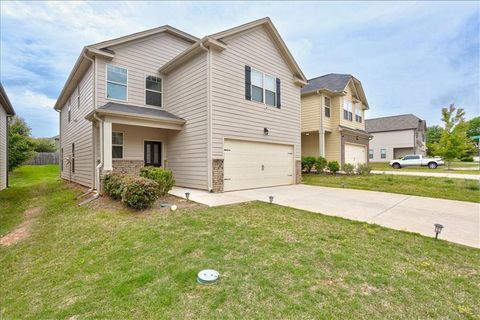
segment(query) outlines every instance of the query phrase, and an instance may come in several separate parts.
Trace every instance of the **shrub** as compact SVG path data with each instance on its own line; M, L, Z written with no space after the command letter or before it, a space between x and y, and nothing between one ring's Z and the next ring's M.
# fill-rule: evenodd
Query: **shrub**
M124 175L117 173L110 173L105 176L104 181L104 192L109 196L114 199L120 199L121 197L123 187L123 183Z
M309 173L312 169L315 164L315 157L311 156L304 156L306 157L302 157L301 164L302 162L302 169Z
M354 169L355 169L354 165L349 163L345 163L342 167L342 170L348 175L350 175L354 173Z
M334 174L338 172L340 168L339 163L336 161L330 161L332 162L328 162L327 166L330 172L334 173Z
M368 175L370 174L372 169L369 165L365 163L366 164L359 164L357 167L357 173L361 175Z
M159 187L158 183L152 180L143 177L131 176L125 176L122 180L123 184L122 193L121 197L124 204L135 209L144 209L152 206L152 205L159 196Z
M473 162L474 160L472 156L465 156L461 158L460 161L465 162Z
M170 170L166 170L160 167L153 167L149 166L147 167L143 167L140 171L140 176L150 179L158 183L159 187L159 196L164 196L174 187L175 181L173 174Z
M315 159L315 167L317 171L317 173L321 173L323 171L327 164L327 160L324 157L320 156Z

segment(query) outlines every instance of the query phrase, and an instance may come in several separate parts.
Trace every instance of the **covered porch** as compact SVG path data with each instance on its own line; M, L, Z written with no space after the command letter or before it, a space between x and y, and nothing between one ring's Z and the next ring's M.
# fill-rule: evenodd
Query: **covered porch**
M137 106L133 106L114 103L108 103L90 114L88 118L94 127L93 143L94 147L95 183L95 189L100 190L102 177L109 172L116 172L132 174L138 174L141 168L145 166L154 166L168 168L168 154L167 150L169 136L182 130L185 120L163 110Z

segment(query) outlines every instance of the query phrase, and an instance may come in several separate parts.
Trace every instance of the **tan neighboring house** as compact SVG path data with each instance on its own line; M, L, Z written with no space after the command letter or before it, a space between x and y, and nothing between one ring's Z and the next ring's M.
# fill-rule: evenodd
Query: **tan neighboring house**
M361 82L350 74L328 74L309 80L308 86L302 87L302 95L301 130L302 156L323 156L329 161L337 161L341 164L348 163L354 164L367 163L368 159L367 155L370 135L365 130L364 114L369 107Z
M0 191L8 187L8 118L15 115L15 112L1 83L0 84Z
M415 154L426 155L426 134L427 126L425 121L412 114L398 115L365 120L366 130L373 136L370 142L369 153L369 159L373 162L385 162L402 157L406 155Z
M84 47L55 105L60 118L61 177L97 190L101 189L101 177L107 172L116 171L136 174L145 165L161 166L173 171L177 186L202 189L216 192L299 183L301 174L300 165L301 150L300 127L300 90L307 80L269 18L264 18L237 27L206 36L201 39L169 26L165 26L98 43Z

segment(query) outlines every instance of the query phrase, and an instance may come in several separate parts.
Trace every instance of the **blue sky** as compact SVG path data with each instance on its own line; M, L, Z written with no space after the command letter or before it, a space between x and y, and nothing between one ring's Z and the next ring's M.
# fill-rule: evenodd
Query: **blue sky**
M467 119L480 114L479 44L480 8L479 2L283 2L225 2L219 3L199 2L9 2L1 1L1 47L0 72L1 80L18 114L27 120L34 136L52 136L58 133L58 115L52 108L83 46L89 44L162 25L169 24L199 37L265 16L271 17L305 74L310 78L328 73L351 73L362 81L370 106L367 118L406 113L412 113L427 120L428 125L439 124L440 109L453 102L466 110Z

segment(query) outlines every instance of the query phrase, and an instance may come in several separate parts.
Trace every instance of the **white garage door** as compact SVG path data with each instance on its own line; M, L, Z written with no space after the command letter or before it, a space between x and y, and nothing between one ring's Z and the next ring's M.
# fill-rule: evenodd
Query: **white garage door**
M294 184L294 163L293 146L245 141L237 140L225 140L224 145L224 191L228 191L290 184Z
M345 163L348 163L356 165L358 164L362 164L367 162L367 157L366 148L367 147L358 145L350 144L345 144Z

